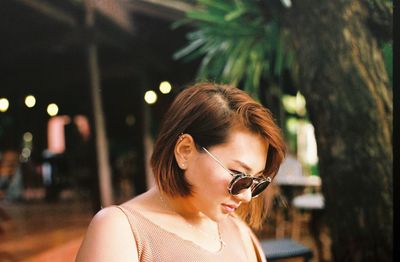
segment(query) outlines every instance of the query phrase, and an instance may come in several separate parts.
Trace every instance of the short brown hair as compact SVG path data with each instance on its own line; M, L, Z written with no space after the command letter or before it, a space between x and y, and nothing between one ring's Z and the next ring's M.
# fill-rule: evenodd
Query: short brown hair
M174 148L179 135L185 133L190 134L198 145L208 148L226 142L230 132L233 127L241 126L265 138L269 145L264 175L274 178L285 155L285 145L279 128L275 123L269 110L264 107L253 99L245 92L237 88L227 85L220 85L212 83L198 83L184 90L177 96L164 117L154 149L151 159L151 164L157 185L161 191L171 196L189 196L191 192L191 187L185 179L175 159ZM260 227L266 214L265 196L260 196L237 210L238 214L254 228Z

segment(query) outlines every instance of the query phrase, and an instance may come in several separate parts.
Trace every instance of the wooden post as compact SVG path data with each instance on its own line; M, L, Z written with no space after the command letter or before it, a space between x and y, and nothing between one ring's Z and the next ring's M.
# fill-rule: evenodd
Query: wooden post
M87 55L90 78L90 86L95 128L96 149L98 170L100 195L101 197L101 206L105 207L113 204L113 196L111 178L111 171L109 160L109 153L106 134L106 130L100 89L100 74L98 60L97 47L91 35L87 44ZM94 15L94 2L91 0L85 0L86 13L85 20L85 26L91 34L95 24Z

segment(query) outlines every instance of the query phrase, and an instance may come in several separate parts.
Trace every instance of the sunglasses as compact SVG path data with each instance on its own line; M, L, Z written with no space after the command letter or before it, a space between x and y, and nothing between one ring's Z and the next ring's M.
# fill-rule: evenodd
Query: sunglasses
M267 187L271 183L272 179L270 177L264 178L257 177L253 177L241 172L239 173L233 173L222 164L214 155L209 152L206 148L202 147L203 150L213 159L224 169L233 177L229 185L228 190L231 195L237 195L244 190L250 188L252 193L252 198L259 196Z

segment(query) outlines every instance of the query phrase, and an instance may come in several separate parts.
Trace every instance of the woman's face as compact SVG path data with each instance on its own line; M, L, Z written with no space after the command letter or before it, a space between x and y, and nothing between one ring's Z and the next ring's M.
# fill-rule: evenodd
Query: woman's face
M251 189L243 190L240 194L233 196L229 194L228 189L230 183L233 177L207 153L203 151L197 152L190 158L185 174L187 180L193 187L193 193L189 200L196 209L206 215L213 220L218 221L224 218L230 213L234 212L241 203L249 202L251 199ZM233 173L241 172L253 176L260 175L264 171L267 156L268 144L262 137L247 130L235 129L231 133L226 143L208 148L208 151L213 155L229 170Z

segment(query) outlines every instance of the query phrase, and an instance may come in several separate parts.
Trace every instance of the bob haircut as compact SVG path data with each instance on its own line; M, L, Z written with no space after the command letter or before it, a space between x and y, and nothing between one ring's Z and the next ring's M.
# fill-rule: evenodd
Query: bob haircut
M151 159L151 165L157 185L161 192L173 197L178 196L184 197L191 195L191 186L186 180L182 170L178 166L173 152L177 141L180 135L186 133L191 135L196 143L197 151L202 152L200 145L206 148L225 143L232 129L238 127L244 128L259 135L266 140L269 146L267 154L264 176L274 178L285 155L285 145L279 128L275 123L269 110L264 107L253 99L245 92L232 86L209 83L199 83L185 89L177 96L165 115L156 141ZM236 213L252 227L256 229L260 228L266 216L266 210L268 206L264 192L258 197L246 204L240 206Z

